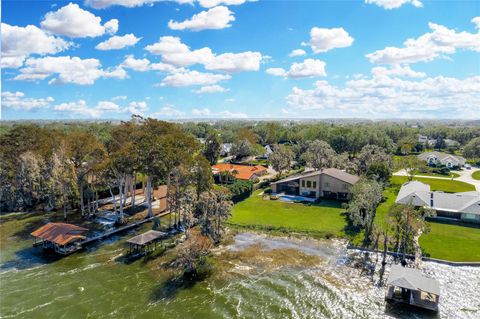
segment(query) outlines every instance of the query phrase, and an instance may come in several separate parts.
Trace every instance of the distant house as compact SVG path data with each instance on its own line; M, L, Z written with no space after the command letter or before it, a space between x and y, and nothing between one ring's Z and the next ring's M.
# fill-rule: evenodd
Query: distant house
M304 172L300 174L288 177L284 179L271 183L272 193L283 193L291 195L297 195L315 198L326 197L324 198L347 199L351 198L351 186L358 182L359 177L335 168L330 168L321 170Z
M226 156L229 156L232 148L232 143L223 143L221 144L220 155L224 157Z
M268 169L263 166L259 165L245 165L225 163L220 163L212 166L212 172L216 180L222 182L230 182L236 179L238 180L253 181L261 176L266 174ZM227 181L222 179L227 178ZM223 173L229 173L227 174L221 174Z
M387 288L385 298L387 300L404 303L438 312L438 307L440 296L440 286L437 280L424 276L421 270L403 267L400 265L392 265L386 284Z
M420 143L424 145L426 145L428 141L428 136L422 135L419 134L418 137L418 143Z
M428 152L417 155L419 159L425 161L430 165L444 165L449 168L458 167L462 167L466 164L466 159L460 156L439 152L433 151L435 152Z
M396 199L396 203L409 205L413 205L417 207L421 207L433 209L436 211L437 217L444 218L448 218L467 222L480 223L480 192L473 191L469 192L451 193L446 193L438 191L431 191L429 185L416 181L411 181L402 185Z

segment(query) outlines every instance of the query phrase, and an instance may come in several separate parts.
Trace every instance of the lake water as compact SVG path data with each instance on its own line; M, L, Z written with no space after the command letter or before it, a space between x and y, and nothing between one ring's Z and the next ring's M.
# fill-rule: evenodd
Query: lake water
M90 247L85 251L60 259L47 259L40 250L31 248L30 241L16 237L3 242L0 269L0 318L225 318L427 318L435 317L425 312L415 312L414 316L405 308L386 309L384 299L384 288L375 287L370 277L361 275L359 270L347 265L351 257L341 241L321 241L306 239L275 238L253 233L239 233L231 245L214 249L214 258L217 262L217 270L212 276L201 282L186 286L172 284L161 265L141 259L127 264L122 257L126 251L124 240L136 233L131 232L120 237L115 237ZM426 271L441 281L442 295L440 318L480 318L480 268L468 267L452 267L431 263L424 263Z

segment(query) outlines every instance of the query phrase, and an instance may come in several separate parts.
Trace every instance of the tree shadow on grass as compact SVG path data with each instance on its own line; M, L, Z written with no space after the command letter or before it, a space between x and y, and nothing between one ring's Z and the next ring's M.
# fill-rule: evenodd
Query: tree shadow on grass
M343 231L349 239L352 239L356 237L361 231L361 229L360 228L353 225L349 217L348 212L344 212L340 215L344 218L345 224Z

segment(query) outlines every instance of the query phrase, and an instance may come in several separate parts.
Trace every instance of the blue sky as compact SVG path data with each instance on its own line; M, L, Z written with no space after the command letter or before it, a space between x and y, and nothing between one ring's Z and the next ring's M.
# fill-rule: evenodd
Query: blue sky
M283 1L199 0L160 1L150 0L88 0L84 1L2 1L2 119L126 119L133 113L165 119L192 118L480 118L480 3L476 1L370 0L360 1Z

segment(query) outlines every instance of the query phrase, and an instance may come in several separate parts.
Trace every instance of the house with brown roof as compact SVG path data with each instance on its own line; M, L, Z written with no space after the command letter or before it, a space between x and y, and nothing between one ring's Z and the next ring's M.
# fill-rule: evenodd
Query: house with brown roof
M315 198L320 198L349 199L351 196L351 187L358 182L359 177L335 168L327 168L327 169L311 171L307 171L300 174L291 176L281 180L271 183L272 193L282 193L290 195L296 195Z
M85 235L88 229L74 225L65 223L55 223L51 222L30 233L34 238L34 246L41 246L45 249L51 249L60 254L67 255L77 250L81 249L80 242L86 238Z
M245 165L225 163L220 163L212 166L212 172L214 176L219 180L223 182L229 182L235 179L249 181L253 181L261 176L266 174L268 169L263 166L259 165Z

